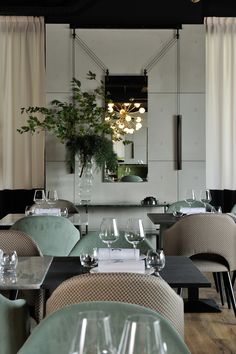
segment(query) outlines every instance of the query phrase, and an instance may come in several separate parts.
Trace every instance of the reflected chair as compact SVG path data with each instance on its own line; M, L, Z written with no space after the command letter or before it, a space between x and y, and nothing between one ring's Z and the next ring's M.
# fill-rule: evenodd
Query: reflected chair
M28 311L26 301L22 299L14 300L13 301L6 298L0 294L0 353L5 354L16 354L19 350L26 340L30 333L30 324Z
M89 301L117 301L130 303L140 305L151 309L158 312L170 321L170 322L183 337L184 333L184 318L183 301L167 283L161 278L144 274L130 273L97 273L95 274L84 274L70 278L59 285L54 291L47 301L46 306L46 315L47 315L65 306L77 303Z
M190 257L201 272L209 272L218 274L222 274L228 306L230 307L230 303L232 304L235 315L236 315L236 307L235 298L230 277L230 271L234 271L236 268L236 225L232 218L226 214L203 213L185 216L164 232L164 251L166 255L184 255Z
M161 331L163 339L163 341L167 343L168 350L168 354L191 354L182 338L168 321L161 314L142 306L122 302L108 301L92 302L85 302L68 306L60 309L49 316L48 316L39 324L18 353L19 354L53 354L55 353L60 354L69 353L70 346L75 330L77 321L78 313L84 311L100 310L110 315L110 321L112 332L114 335L114 345L117 347L119 343L124 325L127 316L135 314L135 315L142 314L151 315L160 320Z
M80 233L78 229L71 223L71 221L63 217L58 216L46 215L43 216L37 215L31 216L24 217L15 222L11 228L13 230L17 230L25 232L30 235L40 248L43 254L43 255L60 256L68 256L70 252L73 248L80 238Z
M127 175L123 176L120 180L122 182L143 182L143 180L140 176L134 175Z
M99 236L99 232L94 231L91 231L82 237L72 250L69 255L70 256L79 256L82 252L91 254L93 250L93 248L103 248L107 246L102 242L102 241ZM113 245L114 248L134 248L131 244L126 241L125 237L121 234L119 238ZM140 249L140 253L146 255L148 251L149 250L153 248L152 244L146 239L145 239L137 245L137 248Z

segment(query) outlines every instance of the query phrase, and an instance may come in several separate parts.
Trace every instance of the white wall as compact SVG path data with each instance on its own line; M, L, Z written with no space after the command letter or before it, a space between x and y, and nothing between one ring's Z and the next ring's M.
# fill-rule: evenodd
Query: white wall
M161 201L171 202L184 197L186 188L193 188L200 192L205 186L205 41L204 25L185 25L180 32L180 88L179 105L182 121L183 167L181 171L176 171L174 161L174 117L177 113L177 44L173 45L148 73L148 164L149 168L148 177L148 182L140 183L102 183L101 173L95 173L92 197L92 203L105 203L128 202L139 203L144 197L152 195ZM143 74L143 70L153 57L157 55L174 34L174 30L102 30L83 29L75 31L78 35L106 66L111 75L120 74ZM54 98L65 99L70 95L70 82L73 75L72 40L72 35L68 25L47 25L47 44L46 48L47 68L47 101ZM78 192L76 176L67 172L64 161L65 154L64 147L60 144L56 143L53 137L47 137L46 154L46 184L47 188L57 187L62 198L78 202ZM75 48L75 75L82 83L82 88L87 89L93 82L86 80L86 73L90 70L96 73L98 78L103 78L103 72L80 46L77 42ZM152 226L146 217L146 211L140 208L123 212L119 211L118 215L123 223L128 213L138 213L144 218L146 227ZM102 214L107 213L107 209L94 213L90 219L90 227L94 229L99 225ZM114 208L110 211L114 216Z

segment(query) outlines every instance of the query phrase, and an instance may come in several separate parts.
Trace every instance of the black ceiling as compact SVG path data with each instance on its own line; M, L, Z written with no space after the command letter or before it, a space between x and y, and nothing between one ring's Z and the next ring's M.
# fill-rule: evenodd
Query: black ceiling
M0 11L0 15L22 15L45 16L45 23L68 23L75 28L174 28L181 27L182 24L202 24L206 16L236 17L236 0L201 0L196 3L192 3L191 0L106 0L28 0L1 0Z

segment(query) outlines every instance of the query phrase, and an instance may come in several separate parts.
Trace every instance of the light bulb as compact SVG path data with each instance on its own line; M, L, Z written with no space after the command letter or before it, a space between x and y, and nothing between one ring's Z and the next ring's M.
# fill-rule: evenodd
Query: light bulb
M139 111L142 115L145 111L145 110L142 106L139 110Z
M136 126L136 130L139 130L142 126L142 124L141 123L137 123Z
M142 121L141 117L137 117L136 120L137 123L140 123Z
M122 123L118 125L120 129L123 129L124 128L124 124Z
M134 103L134 107L137 108L139 108L140 107L140 103Z
M105 117L105 121L109 121L110 119L110 117Z
M114 105L114 103L108 103L108 107L110 108L111 106L111 109Z
M112 107L108 107L108 112L112 113L114 111Z
M132 118L130 117L132 116L126 115L125 119L127 122L131 121Z

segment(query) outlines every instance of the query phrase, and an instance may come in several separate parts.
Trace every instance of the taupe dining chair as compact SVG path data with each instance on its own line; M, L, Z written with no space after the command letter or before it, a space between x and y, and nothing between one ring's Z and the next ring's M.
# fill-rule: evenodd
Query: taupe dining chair
M228 306L232 303L233 309L236 316L236 304L230 276L230 272L236 270L236 225L232 218L226 214L202 213L185 216L164 232L164 251L166 255L184 255L191 258L200 271L205 272L219 273L223 275L223 279Z
M130 273L98 273L96 274L85 274L73 277L60 284L54 291L47 301L46 306L46 315L50 314L65 306L86 301L118 301L140 305L151 309L158 312L170 322L183 337L184 333L184 318L183 299L161 278L144 274Z
M0 248L5 252L9 252L15 250L18 256L23 256L21 257L30 256L43 256L43 255L39 247L33 239L29 235L22 231L17 230L13 230L0 230ZM24 298L29 306L31 311L31 315L38 321L41 316L40 314L41 310L41 290L30 290L32 291L26 290L27 291L21 290L16 292L15 297L19 297ZM1 293L8 297L11 295L7 290Z

